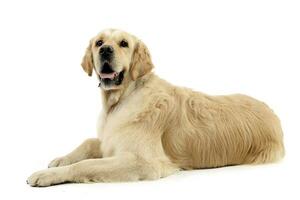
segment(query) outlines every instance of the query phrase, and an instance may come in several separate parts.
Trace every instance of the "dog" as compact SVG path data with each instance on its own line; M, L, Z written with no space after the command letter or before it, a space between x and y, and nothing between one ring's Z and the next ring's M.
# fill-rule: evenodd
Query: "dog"
M69 182L79 183L94 182L112 182L146 180L153 180L168 176L180 170L187 170L245 164L256 164L274 162L280 160L284 155L283 134L279 119L269 107L264 103L248 96L239 94L224 96L212 96L185 88L177 87L161 79L151 71L154 66L148 49L144 43L136 37L121 30L108 29L101 32L91 40L82 61L82 66L85 72L91 77L94 72L98 79L103 99L103 108L98 127L98 138L88 139L73 151L65 156L54 159L49 165L49 169L36 172L28 178L27 183L32 186L49 186Z

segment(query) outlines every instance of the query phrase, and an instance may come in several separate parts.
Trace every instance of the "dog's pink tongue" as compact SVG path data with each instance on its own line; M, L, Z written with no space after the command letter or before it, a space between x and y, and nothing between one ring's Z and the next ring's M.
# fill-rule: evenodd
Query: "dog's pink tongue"
M100 77L102 78L106 78L113 79L116 75L118 73L114 72L112 73L107 74L105 73L100 73Z

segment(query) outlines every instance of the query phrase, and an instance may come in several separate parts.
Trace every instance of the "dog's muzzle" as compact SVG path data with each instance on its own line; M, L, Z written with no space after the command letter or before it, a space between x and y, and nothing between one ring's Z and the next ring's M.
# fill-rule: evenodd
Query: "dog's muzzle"
M124 70L120 72L118 72L114 71L111 65L107 62L105 62L101 68L100 72L98 76L100 81L99 85L100 87L102 83L103 84L106 86L119 85L122 83L124 76Z

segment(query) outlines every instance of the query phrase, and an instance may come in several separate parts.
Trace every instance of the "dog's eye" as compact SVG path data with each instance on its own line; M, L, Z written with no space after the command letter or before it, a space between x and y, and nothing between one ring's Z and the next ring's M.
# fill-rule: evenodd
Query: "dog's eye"
M123 47L128 47L128 42L124 40L123 39L120 43L120 46Z
M103 42L103 40L99 40L94 44L98 47L102 46Z

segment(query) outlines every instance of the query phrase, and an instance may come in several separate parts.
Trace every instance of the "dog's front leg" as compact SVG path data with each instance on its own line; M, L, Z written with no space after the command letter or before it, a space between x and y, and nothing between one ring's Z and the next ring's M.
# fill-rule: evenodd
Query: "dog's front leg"
M148 180L157 179L163 176L173 173L176 169L165 165L160 162L153 161L144 159L140 157L130 153L123 153L116 156L97 159L92 159L86 160L66 166L54 168L52 168L34 173L33 175L28 178L27 182L32 186L48 186L68 182L84 183L89 182L114 182L127 181Z
M100 144L101 144L99 139L97 138L92 138L84 141L83 143L70 153L64 156L60 157L57 158L51 161L48 166L49 168L54 167L56 167L68 165L78 162L85 159L95 158L99 158L103 155L101 155Z

